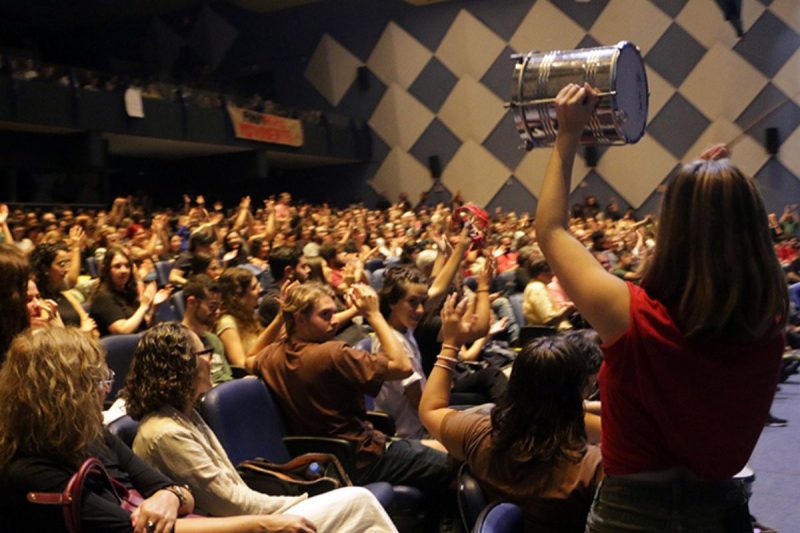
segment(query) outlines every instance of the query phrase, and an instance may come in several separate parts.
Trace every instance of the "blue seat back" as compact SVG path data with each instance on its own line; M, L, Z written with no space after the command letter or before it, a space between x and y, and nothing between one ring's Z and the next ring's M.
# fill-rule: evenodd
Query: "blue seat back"
M157 261L155 265L157 279L157 283L159 287L163 287L169 283L169 276L174 264L172 261Z
M262 379L244 378L219 384L205 395L200 405L200 414L214 432L233 464L238 464L244 460L262 457L277 463L284 463L291 459L282 439L287 433L278 407Z
M166 322L180 321L183 319L179 315L176 309L172 298L169 298L156 307L153 319L155 324Z
M185 313L185 306L184 295L183 290L174 292L171 298L174 309L178 316L178 320L183 320Z
M497 502L486 507L482 513L480 514L472 531L474 533L522 533L524 530L524 518L521 509L515 504L504 502Z
M126 335L112 335L101 338L100 341L107 353L106 361L110 369L114 371L115 377L111 390L107 396L106 401L113 401L124 383L133 357L134 352L140 338L140 334L130 334Z
M459 470L458 475L457 498L459 511L465 531L471 531L479 516L487 504L487 500L485 495L477 480L472 476L466 464L463 464Z
M132 447L135 438L139 427L139 422L128 415L126 415L108 424L108 428L110 432L120 438L128 447Z
M383 287L384 281L383 276L386 268L378 268L370 274L370 284L376 291L380 291Z
M99 277L99 271L97 261L94 257L87 257L84 262L85 269L88 275L94 278Z

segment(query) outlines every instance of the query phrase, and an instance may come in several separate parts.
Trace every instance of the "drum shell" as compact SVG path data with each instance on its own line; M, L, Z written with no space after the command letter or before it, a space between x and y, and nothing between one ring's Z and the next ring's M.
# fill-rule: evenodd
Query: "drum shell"
M630 43L622 42L613 46L541 53L535 52L514 57L517 61L514 72L512 91L512 106L514 119L518 130L527 148L551 145L555 140L558 128L553 100L564 86L570 83L582 84L586 81L601 94L595 112L581 138L582 144L624 144L636 142L643 135L646 116L647 82L638 49ZM644 92L644 115L641 119L642 129L638 134L626 134L623 125L628 118L627 111L620 108L616 92L617 70L620 53L629 46L628 57L633 49L640 63L642 86L638 89Z

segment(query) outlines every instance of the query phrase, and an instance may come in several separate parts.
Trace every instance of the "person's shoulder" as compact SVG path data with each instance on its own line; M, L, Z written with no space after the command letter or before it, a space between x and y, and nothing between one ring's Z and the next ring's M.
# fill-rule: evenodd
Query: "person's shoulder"
M230 328L234 329L238 329L238 325L234 316L229 314L221 314L217 320L216 329L216 333L218 334L225 330Z
M491 418L488 414L473 412L455 410L451 410L445 416L442 421L442 432L449 431L456 432L471 436L479 436L482 434L490 435L492 429L491 422Z

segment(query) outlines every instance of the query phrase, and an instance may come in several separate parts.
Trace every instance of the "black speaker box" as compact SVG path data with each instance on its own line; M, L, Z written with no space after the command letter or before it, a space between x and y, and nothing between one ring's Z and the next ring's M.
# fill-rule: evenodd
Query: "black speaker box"
M357 77L356 79L359 90L366 92L370 87L369 74L367 66L361 66L357 68Z
M597 166L598 159L598 155L597 148L593 145L586 145L584 148L584 158L587 166L593 168Z
M774 155L778 154L780 142L778 128L774 127L770 127L765 130L765 145L766 149L769 154Z
M428 159L428 164L431 174L432 178L437 179L441 177L441 172L442 172L440 159L438 155L431 155Z

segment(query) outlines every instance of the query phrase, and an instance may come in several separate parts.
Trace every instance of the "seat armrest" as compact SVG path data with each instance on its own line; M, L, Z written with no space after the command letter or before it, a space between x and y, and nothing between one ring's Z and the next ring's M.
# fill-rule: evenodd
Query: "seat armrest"
M338 458L348 475L352 477L355 472L356 458L356 454L355 445L349 441L344 439L324 437L290 436L282 439L291 456L296 457L305 453L326 453L334 455Z
M395 422L392 416L386 412L374 410L365 411L367 420L372 423L373 427L388 436L394 436L396 432L396 427Z

